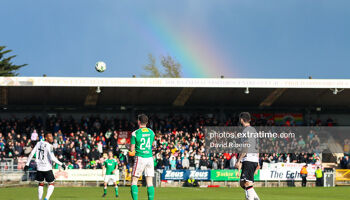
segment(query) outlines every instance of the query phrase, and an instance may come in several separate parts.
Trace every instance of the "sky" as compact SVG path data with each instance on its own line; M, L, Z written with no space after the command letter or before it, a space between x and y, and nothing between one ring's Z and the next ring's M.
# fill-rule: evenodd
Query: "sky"
M349 78L350 72L350 0L178 0L174 1L166 0L40 0L0 0L0 17L1 21L0 34L0 45L5 45L19 56L13 60L15 64L29 64L18 72L23 76L39 76L90 77L123 77L140 76L145 73L143 68L148 62L148 54L152 54L159 63L160 57L170 55L182 65L182 76L189 78L211 78L223 76L230 78L306 78L310 75L314 78ZM95 71L94 66L97 61L104 61L107 65L107 70L101 74Z

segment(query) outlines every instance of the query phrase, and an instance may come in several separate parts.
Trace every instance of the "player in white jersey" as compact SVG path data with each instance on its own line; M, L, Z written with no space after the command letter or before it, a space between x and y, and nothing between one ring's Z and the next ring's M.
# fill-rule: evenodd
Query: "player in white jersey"
M36 156L35 161L37 165L37 171L35 180L39 182L38 191L38 196L39 200L42 200L43 192L44 182L45 180L48 184L47 195L46 194L45 200L49 200L50 197L54 190L54 182L55 178L53 173L52 170L52 162L54 162L62 166L63 169L65 169L65 165L58 160L55 156L53 152L53 148L51 144L49 144L53 142L53 137L51 133L47 133L45 136L45 141L39 141L35 146L28 158L28 160L24 168L24 171L27 171L29 167L30 162L34 155L35 154Z
M242 167L240 179L240 185L245 191L246 200L260 200L258 196L253 187L254 179L254 175L259 168L259 156L257 139L252 137L248 138L244 138L244 143L249 144L251 147L244 148L240 155L235 168L238 168L238 173ZM242 112L239 117L240 122L244 127L243 133L256 133L256 129L250 126L251 117L248 112Z

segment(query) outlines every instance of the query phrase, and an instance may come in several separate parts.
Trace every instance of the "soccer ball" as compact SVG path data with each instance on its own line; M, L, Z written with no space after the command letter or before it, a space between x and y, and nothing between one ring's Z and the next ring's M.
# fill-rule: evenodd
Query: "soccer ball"
M102 61L100 61L96 63L95 68L97 72L104 72L106 69L106 64Z

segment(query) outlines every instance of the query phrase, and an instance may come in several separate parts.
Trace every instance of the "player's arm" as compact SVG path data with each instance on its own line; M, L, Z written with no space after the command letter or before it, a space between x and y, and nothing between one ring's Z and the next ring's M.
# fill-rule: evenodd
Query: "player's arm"
M240 154L239 159L237 161L235 167L236 168L240 170L241 166L241 162L242 160L246 155L247 154L243 152L241 153Z
M242 152L239 157L238 161L236 162L241 162L244 157L245 157L247 153L243 152Z
M246 153L240 153L239 159L237 161L235 166L237 169L236 176L239 177L242 165L242 162L241 162L244 157L245 157Z
M259 161L256 169L254 173L254 174L258 174L257 173L260 168L260 166Z
M57 159L53 152L53 149L51 147L47 147L48 149L46 150L48 150L51 161L55 162L56 163L61 166L65 169L65 165Z
M102 176L105 176L105 174L106 166L105 168L106 161L105 161L102 166Z
M24 168L25 171L27 171L29 167L29 165L34 155L37 150L38 146L38 143L37 143L34 148L31 152L29 156L26 164Z
M135 151L135 144L131 144L130 151L133 152Z
M240 173L242 165L241 166L241 162L237 162L236 165L237 171L236 172L236 176L239 177L240 177Z
M113 174L116 174L116 172L118 169L118 160L116 158L116 165L114 171L113 169Z
M135 151L136 137L136 133L134 132L133 131L130 142L131 144L129 154L129 156L134 156L135 155Z

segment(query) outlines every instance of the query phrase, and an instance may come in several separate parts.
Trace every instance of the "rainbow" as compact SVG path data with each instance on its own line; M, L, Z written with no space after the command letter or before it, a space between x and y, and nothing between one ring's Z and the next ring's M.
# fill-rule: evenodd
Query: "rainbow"
M161 19L149 17L151 18L146 19L141 23L134 20L131 20L132 25L135 30L141 33L143 37L147 40L152 47L155 48L164 55L169 55L173 57L181 63L184 77L199 78L204 78L219 77L223 75L226 77L234 77L233 67L226 55L217 46L215 41L207 33L189 28L185 30L179 30L174 26L165 22Z

